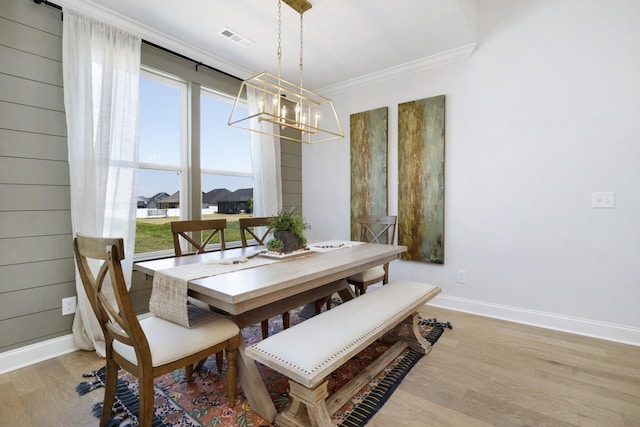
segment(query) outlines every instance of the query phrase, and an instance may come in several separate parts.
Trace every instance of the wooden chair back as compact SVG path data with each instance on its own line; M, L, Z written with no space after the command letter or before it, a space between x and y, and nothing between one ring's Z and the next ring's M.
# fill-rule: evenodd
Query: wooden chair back
M356 221L360 226L360 241L371 243L384 244L394 244L397 220L397 216L362 215L358 217ZM381 281L384 285L388 283L389 271L389 263L385 263L382 267L381 271L379 267L374 267L357 274L347 277L347 282L355 286L356 295L361 295L365 294L368 286Z
M91 237L78 234L74 240L74 251L80 277L87 296L104 334L107 350L111 347L113 340L119 341L134 348L140 364L151 364L151 355L146 337L139 323L128 292L121 265L121 261L124 257L124 243L122 238L113 238ZM98 267L96 274L91 266Z
M271 232L271 228L270 223L271 217L252 217L250 218L239 218L239 224L242 246L243 247L248 247L248 239L252 237L256 241L258 245L266 245L266 240ZM261 325L262 335L263 339L268 337L268 320L262 320ZM289 327L290 320L290 316L288 312L282 313L284 330ZM255 227L265 227L264 232L256 230Z
M97 317L105 337L106 364L105 394L100 425L112 425L111 416L116 394L118 369L123 368L138 378L139 411L138 418L140 427L152 427L154 402L153 378L183 367L187 382L192 380L194 364L212 354L227 350L227 391L231 407L235 405L237 382L237 367L236 356L241 337L239 329L231 320L221 317L211 319L192 328L187 328L150 316L140 322L136 316L126 285L120 261L124 258L124 244L122 238L110 238L90 237L78 234L74 240L74 252L85 292ZM196 351L185 345L196 339L201 340L206 335L212 339ZM154 364L153 353L161 360L166 357L166 361ZM219 327L224 331L221 336L216 336ZM207 335L197 330L206 328ZM146 326L150 339L146 336L144 326ZM131 358L130 347L136 358Z
M395 239L396 226L397 222L397 216L388 216L362 215L357 218L357 223L360 224L360 240L364 242L383 244L393 244Z
M204 253L208 244L212 242L213 237L219 236L220 251L225 249L225 237L224 233L227 223L227 219L213 219L209 220L195 220L175 221L171 222L171 227L173 238L175 256L179 257L183 255L181 247L181 237L193 246L196 254ZM197 239L192 233L201 232L201 239Z
M271 232L271 227L269 223L272 217L253 217L249 218L239 218L239 224L242 247L248 247L248 238L252 238L256 241L258 245L265 245L267 238ZM256 227L266 227L258 233L259 230L256 230Z

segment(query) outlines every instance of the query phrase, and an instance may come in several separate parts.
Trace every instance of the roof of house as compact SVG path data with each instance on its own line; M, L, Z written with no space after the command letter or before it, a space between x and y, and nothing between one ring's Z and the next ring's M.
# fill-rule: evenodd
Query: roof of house
M253 198L253 188L247 188L245 189L239 189L227 195L223 198L218 201L225 202L244 202L248 201Z
M215 203L232 193L231 191L225 188L219 188L210 191L206 193L204 193L203 198L203 203L215 204Z

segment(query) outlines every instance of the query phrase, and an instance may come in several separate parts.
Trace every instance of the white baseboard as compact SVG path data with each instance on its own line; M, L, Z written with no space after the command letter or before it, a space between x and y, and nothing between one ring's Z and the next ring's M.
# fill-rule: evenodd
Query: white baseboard
M4 352L0 354L0 374L2 374L34 364L69 353L79 350L75 343L73 334L67 335ZM144 318L150 316L150 313L145 313L137 316L139 320Z
M429 305L509 321L596 338L637 346L640 346L640 328L631 327L604 322L598 322L591 320L519 308L449 296L440 294L428 303Z
M0 354L0 374L2 374L65 354L78 350L72 334L63 336L1 353Z

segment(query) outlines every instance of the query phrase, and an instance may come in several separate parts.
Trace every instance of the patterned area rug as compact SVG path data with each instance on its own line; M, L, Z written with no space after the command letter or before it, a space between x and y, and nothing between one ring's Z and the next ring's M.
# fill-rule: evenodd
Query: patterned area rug
M253 412L240 388L237 403L233 408L228 406L224 373L220 374L215 365L215 358L210 357L200 371L196 372L197 377L191 382L186 382L183 369L178 370L155 379L155 410L153 427L229 426L253 427L274 425ZM382 406L411 369L423 355L409 349L402 353L374 378L331 418L334 424L347 427L364 425ZM118 379L116 402L109 427L137 425L138 401L138 383L137 378L122 370ZM378 340L332 374L329 380L329 394L333 393L388 349L391 346ZM279 412L289 407L288 380L268 367L258 364L259 370L275 405ZM420 319L420 331L430 343L434 344L442 334L445 328L451 328L451 324L439 322L435 319ZM104 386L104 368L84 375L89 378L95 378L90 382L84 382L75 387L81 395ZM241 330L247 343L253 343L261 338L260 324ZM270 335L282 330L281 315L269 321ZM291 325L301 321L297 309L291 312ZM93 407L93 414L98 418L102 412L102 402Z

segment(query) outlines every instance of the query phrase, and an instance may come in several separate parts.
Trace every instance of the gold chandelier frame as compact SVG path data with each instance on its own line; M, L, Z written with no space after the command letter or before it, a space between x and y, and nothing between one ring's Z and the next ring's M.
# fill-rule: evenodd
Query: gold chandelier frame
M303 27L303 13L312 7L307 0L283 0L300 14L300 84L298 85L286 80L281 77L281 0L278 2L278 61L279 71L277 75L264 71L242 82L227 125L292 141L311 144L343 138L344 134L331 99L302 87L303 59L302 55L303 47L302 35ZM246 117L242 117L238 105L247 94L249 87L255 91L257 103ZM263 122L274 125L265 126Z

